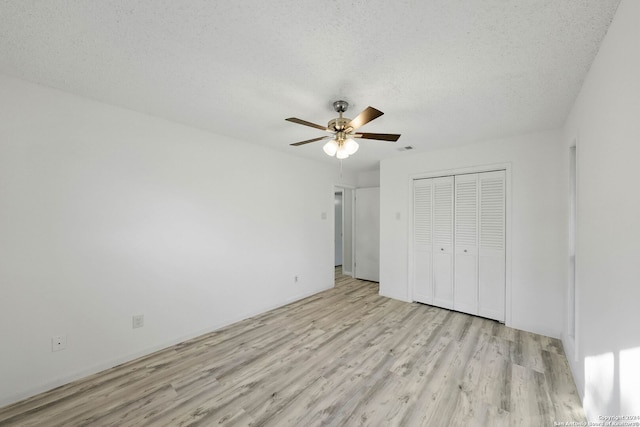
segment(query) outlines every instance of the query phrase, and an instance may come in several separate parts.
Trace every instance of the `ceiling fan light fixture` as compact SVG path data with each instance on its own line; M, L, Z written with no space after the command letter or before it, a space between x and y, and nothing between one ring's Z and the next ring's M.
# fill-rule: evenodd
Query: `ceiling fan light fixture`
M335 155L339 148L338 143L336 140L332 140L328 142L323 146L323 148L324 152L328 155L332 157Z
M344 147L340 147L337 152L336 154L336 158L341 160L349 157L349 155Z
M344 148L349 156L350 155L351 155L358 151L359 147L359 145L355 140L351 138L347 138L344 143Z

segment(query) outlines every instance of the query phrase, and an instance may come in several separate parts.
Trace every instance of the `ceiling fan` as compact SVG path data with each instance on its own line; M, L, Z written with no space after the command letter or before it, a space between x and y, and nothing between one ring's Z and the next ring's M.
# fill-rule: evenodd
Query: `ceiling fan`
M334 109L340 116L329 121L326 127L293 117L284 120L311 127L332 133L332 135L316 138L290 144L293 146L298 146L326 139L332 139L324 145L323 149L328 156L335 156L339 159L344 159L358 150L359 144L355 142L354 138L388 141L389 142L395 142L400 138L401 134L365 133L354 133L357 129L384 114L384 113L374 108L369 106L354 119L344 118L343 114L348 108L348 102L340 100L333 103Z

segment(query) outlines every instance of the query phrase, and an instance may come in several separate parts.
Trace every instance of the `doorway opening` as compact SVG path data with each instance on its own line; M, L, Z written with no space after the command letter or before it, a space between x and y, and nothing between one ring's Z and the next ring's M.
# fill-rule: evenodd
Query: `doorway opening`
M354 230L353 221L354 192L352 188L335 186L334 191L334 264L335 268L341 267L342 274L349 276L353 276L353 234Z
M334 197L335 220L334 233L335 248L334 253L334 260L335 258L334 267L342 267L343 261L344 244L343 243L343 191L341 190L335 192Z
M569 154L570 156L570 162L569 167L570 171L569 182L569 272L568 295L568 336L575 341L576 329L576 242L577 220L577 166L576 147L575 145L570 148Z

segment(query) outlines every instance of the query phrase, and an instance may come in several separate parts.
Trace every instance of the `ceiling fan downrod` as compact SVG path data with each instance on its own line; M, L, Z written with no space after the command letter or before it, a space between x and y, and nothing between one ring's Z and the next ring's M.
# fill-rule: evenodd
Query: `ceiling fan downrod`
M344 119L343 114L348 108L348 102L342 100L338 100L333 103L334 110L339 113L339 117L329 121L327 126L331 131L336 132L341 132L346 130L346 126L351 122L351 119L345 118Z

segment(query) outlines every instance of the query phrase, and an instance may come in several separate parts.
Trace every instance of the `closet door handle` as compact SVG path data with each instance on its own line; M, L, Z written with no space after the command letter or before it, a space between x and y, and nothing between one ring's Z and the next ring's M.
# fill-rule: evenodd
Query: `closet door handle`
M444 248L441 248L441 251L444 251Z
M465 248L464 252L466 253L467 251Z

